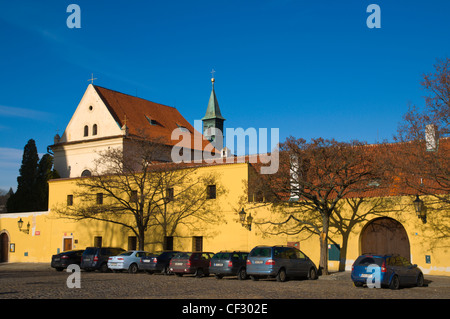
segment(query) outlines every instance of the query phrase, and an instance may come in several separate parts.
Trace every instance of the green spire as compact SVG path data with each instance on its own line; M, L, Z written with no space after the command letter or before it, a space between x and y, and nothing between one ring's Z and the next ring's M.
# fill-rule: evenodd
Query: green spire
M203 120L208 119L220 119L224 120L226 119L222 117L219 106L214 89L214 85L215 79L213 78L211 79L212 83L212 89L210 97L205 116L201 119Z

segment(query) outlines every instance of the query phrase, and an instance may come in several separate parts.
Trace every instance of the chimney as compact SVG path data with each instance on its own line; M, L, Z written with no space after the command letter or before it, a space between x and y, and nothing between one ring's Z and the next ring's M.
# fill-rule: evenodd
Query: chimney
M425 131L426 150L429 151L436 151L438 148L438 142L439 142L437 134L437 128L434 124L430 124L426 126Z

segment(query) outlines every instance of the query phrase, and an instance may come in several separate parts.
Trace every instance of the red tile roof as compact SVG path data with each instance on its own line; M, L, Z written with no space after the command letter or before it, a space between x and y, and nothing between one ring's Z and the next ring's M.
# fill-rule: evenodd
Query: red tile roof
M448 188L448 182L443 185L438 184L437 180L432 178L426 174L426 167L419 167L413 162L411 171L405 171L406 167L405 162L409 161L414 161L414 157L419 155L413 153L418 151L417 144L404 142L400 143L394 143L372 144L365 145L367 152L389 166L389 170L386 171L389 184L382 185L355 192L349 192L343 198L350 198L359 197L368 198L372 197L411 196L426 194L433 194L437 195L449 193ZM441 158L448 158L441 164L448 165L450 152L450 138L441 138L439 141L439 151ZM249 164L255 169L256 173L260 174L260 170L263 164L259 161ZM426 154L425 145L425 141L422 141L418 146L423 148L421 152ZM285 200L289 199L290 195L290 194L278 194ZM423 182L419 188L419 183L415 181L411 183L411 179ZM447 166L443 172L447 172L450 168ZM280 166L284 164L280 162ZM420 174L422 170L424 174Z
M183 139L181 138L172 141L171 137L172 131L180 127L186 128L191 134L191 142L181 144L182 146L193 149L200 149L194 145L194 136L202 140L202 150L210 143L204 139L201 133L195 130L193 126L182 116L176 108L160 104L105 88L95 85L93 86L120 127L126 123L130 135L141 137L146 137L159 139L162 143L172 146L177 144Z

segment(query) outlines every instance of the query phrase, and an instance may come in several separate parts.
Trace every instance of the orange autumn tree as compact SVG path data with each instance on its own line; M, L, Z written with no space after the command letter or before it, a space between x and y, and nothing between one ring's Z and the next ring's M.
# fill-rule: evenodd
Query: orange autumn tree
M267 201L276 209L285 212L286 218L280 222L269 220L258 222L259 225L269 225L277 228L279 233L288 233L292 234L307 231L319 236L320 244L320 256L319 267L322 274L328 275L328 239L331 217L338 212L339 206L344 199L364 195L364 193L389 183L382 167L383 163L379 161L376 155L380 148L372 147L363 142L356 141L348 142L340 142L321 138L313 139L309 142L303 139L290 138L280 145L279 170L274 174L260 174L250 181L249 188L256 193L262 193ZM283 230L279 226L284 226Z

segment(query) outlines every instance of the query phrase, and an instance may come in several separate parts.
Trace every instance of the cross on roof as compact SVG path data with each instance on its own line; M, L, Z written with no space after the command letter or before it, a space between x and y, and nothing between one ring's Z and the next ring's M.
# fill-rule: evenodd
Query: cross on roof
M90 83L93 84L94 80L98 79L93 77L93 73L92 73L91 77L92 78L87 80L92 82Z

